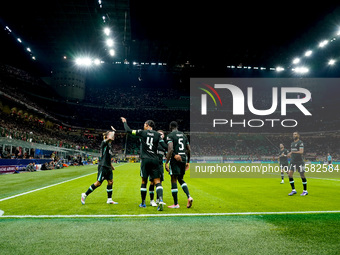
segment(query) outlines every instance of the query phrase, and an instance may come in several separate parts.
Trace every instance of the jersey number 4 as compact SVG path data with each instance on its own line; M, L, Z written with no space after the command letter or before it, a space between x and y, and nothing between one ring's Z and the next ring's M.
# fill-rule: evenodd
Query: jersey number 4
M150 150L152 150L153 144L153 137L147 137L146 143L149 147Z

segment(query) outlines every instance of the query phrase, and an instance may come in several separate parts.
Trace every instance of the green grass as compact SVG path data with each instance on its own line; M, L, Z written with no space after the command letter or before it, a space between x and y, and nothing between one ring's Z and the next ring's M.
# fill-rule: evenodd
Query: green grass
M117 214L157 214L156 209L149 206L144 209L139 208L140 198L140 187L139 164L117 165L114 174L113 200L120 202L118 205L106 205L106 181L88 197L84 206L80 204L80 194L86 191L96 178L97 166L71 167L59 170L35 172L0 176L0 200L4 198L39 188L84 176L80 178L14 198L0 202L0 209L4 211L6 215L106 215ZM325 211L340 210L340 181L324 179L307 179L309 195L305 197L296 196L292 197L287 196L291 189L287 178L285 184L279 184L281 177L272 178L190 178L190 172L184 177L194 200L194 205L189 211L186 207L187 198L179 186L178 196L181 208L177 210L165 209L164 213L207 213L262 212L311 211ZM169 205L173 203L170 187L170 177L166 174L164 184L164 201ZM297 190L300 194L302 190L301 179L296 176L295 181Z
M114 219L0 219L1 237L0 248L3 254L138 254L260 254L338 254L340 248L339 241L339 235L340 219L339 214L322 214L318 215L280 215L250 216L178 217L131 219L124 218Z
M228 216L185 216L167 217L77 218L73 215L122 215L159 214L155 208L150 206L144 209L138 207L140 200L140 187L139 164L123 164L116 167L114 174L113 200L120 202L116 205L106 205L106 182L88 197L85 205L81 205L80 196L96 179L97 166L71 167L59 170L5 175L0 175L0 207L6 217L0 217L0 254L145 254L156 253L159 248L162 253L173 254L288 254L292 253L305 254L336 254L340 249L339 231L340 227L340 213L332 213L265 215L267 214ZM189 171L185 178L194 201L192 209L186 209L186 196L179 186L179 199L180 209L165 209L161 214L271 212L340 211L340 179L314 179L307 176L309 196L303 197L296 195L289 198L290 186L287 178L285 184L280 184L280 177L270 178L190 178ZM164 184L164 201L169 205L173 203L170 186L170 177L166 174ZM11 215L50 215L52 218L10 218ZM2 199L54 184L58 185L2 201ZM301 179L296 175L294 180L299 194L302 190ZM55 215L70 215L72 218L56 218Z

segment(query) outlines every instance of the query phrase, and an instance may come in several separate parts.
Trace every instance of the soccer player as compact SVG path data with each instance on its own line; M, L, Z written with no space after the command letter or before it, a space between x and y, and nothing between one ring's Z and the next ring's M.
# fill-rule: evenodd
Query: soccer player
M112 170L116 170L115 169L111 162L111 156L113 155L112 150L111 144L114 139L114 136L115 132L113 131L108 131L104 133L103 134L103 140L101 144L101 158L98 167L97 181L90 186L86 192L81 194L81 202L84 206L85 200L94 190L100 186L104 180L107 180L107 194L108 198L107 200L107 204L117 204L119 203L113 201L112 198L112 194L113 188L112 190L113 180L113 174Z
M329 152L327 156L328 166L328 170L331 166L332 168L332 157Z
M142 203L138 206L144 208L146 207L145 200L147 192L147 183L149 175L151 180L152 178L156 188L156 192L159 199L159 205L157 209L159 211L163 211L164 206L163 197L163 188L160 179L161 174L159 170L159 160L157 154L157 150L159 142L161 139L161 135L154 130L155 124L152 120L147 120L144 124L144 130L131 130L127 123L126 119L123 117L121 117L122 123L123 121L125 131L130 134L140 137L141 145L140 158L141 156L141 164L140 173L142 180L141 189L141 193Z
M288 151L284 146L283 143L280 143L280 149L278 158L279 160L281 172L281 184L284 184L284 173L288 171L288 160L287 156L289 152Z
M290 162L288 174L290 183L292 190L288 195L291 196L297 193L295 189L294 181L293 176L294 171L298 171L302 180L303 188L303 192L300 196L304 196L308 195L307 188L307 181L304 172L304 160L303 156L304 150L304 145L302 141L300 140L300 136L298 132L294 132L293 134L293 138L294 140L291 144L291 152L286 156L291 157L291 162Z
M164 132L161 130L156 131L161 135L161 139L159 142L157 150L157 153L159 161L159 170L161 175L160 178L160 179L161 184L164 180L164 173L163 162L163 158L166 152L167 148L167 146L165 142L164 141ZM149 193L150 197L150 205L156 207L159 202L159 198L157 197L156 203L154 200L154 183L152 179L150 179Z
M193 199L190 195L188 187L186 183L183 179L185 172L189 167L190 157L190 153L191 149L187 138L185 134L178 130L178 126L177 122L173 121L170 124L170 129L171 133L167 137L168 150L167 155L165 166L166 170L170 173L171 177L171 187L172 195L174 200L174 204L167 207L176 209L180 207L178 203L178 196L177 181L181 186L188 198L187 207L188 208L192 207ZM170 169L169 166L169 161L170 163Z

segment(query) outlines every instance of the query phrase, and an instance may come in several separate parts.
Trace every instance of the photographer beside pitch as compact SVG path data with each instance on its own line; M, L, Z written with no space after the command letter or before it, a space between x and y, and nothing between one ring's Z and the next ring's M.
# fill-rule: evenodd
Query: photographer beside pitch
M90 186L86 192L81 194L81 202L84 206L86 197L91 194L94 190L100 186L104 180L107 180L107 193L108 197L107 204L117 204L119 203L113 201L112 198L112 194L113 188L112 190L113 180L113 172L111 171L115 170L115 169L111 162L112 150L111 144L114 139L115 132L115 129L111 127L114 131L108 131L104 133L103 134L103 140L101 144L101 158L98 166L98 170L97 181Z

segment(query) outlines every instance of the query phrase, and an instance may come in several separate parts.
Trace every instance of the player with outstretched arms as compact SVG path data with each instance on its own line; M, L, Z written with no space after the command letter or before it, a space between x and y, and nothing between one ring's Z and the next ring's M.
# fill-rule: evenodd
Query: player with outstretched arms
M192 207L193 199L190 195L188 187L186 183L183 178L187 169L189 168L190 156L190 146L188 140L186 136L182 131L178 131L178 126L177 122L173 121L170 124L170 129L171 133L167 137L168 150L167 155L165 166L166 170L170 173L171 177L171 187L172 195L174 200L174 204L167 207L176 209L180 207L178 203L178 195L177 181L181 186L188 198L187 207L188 208ZM168 166L170 161L170 167Z
M131 130L127 123L126 119L123 117L121 117L122 123L123 121L125 131L129 134L131 134L139 137L141 142L141 148L140 155L141 159L140 168L140 175L142 179L141 190L140 188L141 193L142 203L138 206L144 208L146 207L145 200L147 192L147 185L148 177L153 180L153 182L156 187L156 192L159 199L159 205L157 209L159 211L163 211L164 206L163 197L163 189L162 185L160 181L161 174L159 170L159 159L157 153L158 144L161 139L161 135L154 130L155 124L152 120L147 120L144 124L144 130Z
M113 131L108 131L103 134L103 140L101 144L101 158L98 167L98 171L97 178L96 182L91 185L86 192L81 194L81 202L84 206L85 200L94 190L100 186L104 180L107 180L107 193L108 197L107 202L109 204L119 204L112 200L113 172L114 168L111 161L111 157L113 156L113 152L111 144L114 139L115 130L112 127Z
M303 188L303 193L301 193L301 196L305 196L308 195L307 188L307 182L304 172L305 174L305 167L303 155L304 151L304 145L302 141L300 140L300 136L298 132L294 132L293 134L293 138L294 140L291 144L291 152L286 156L291 157L291 162L290 162L288 174L290 183L292 190L288 195L291 196L297 193L295 189L295 186L293 176L294 171L298 171L302 180Z

